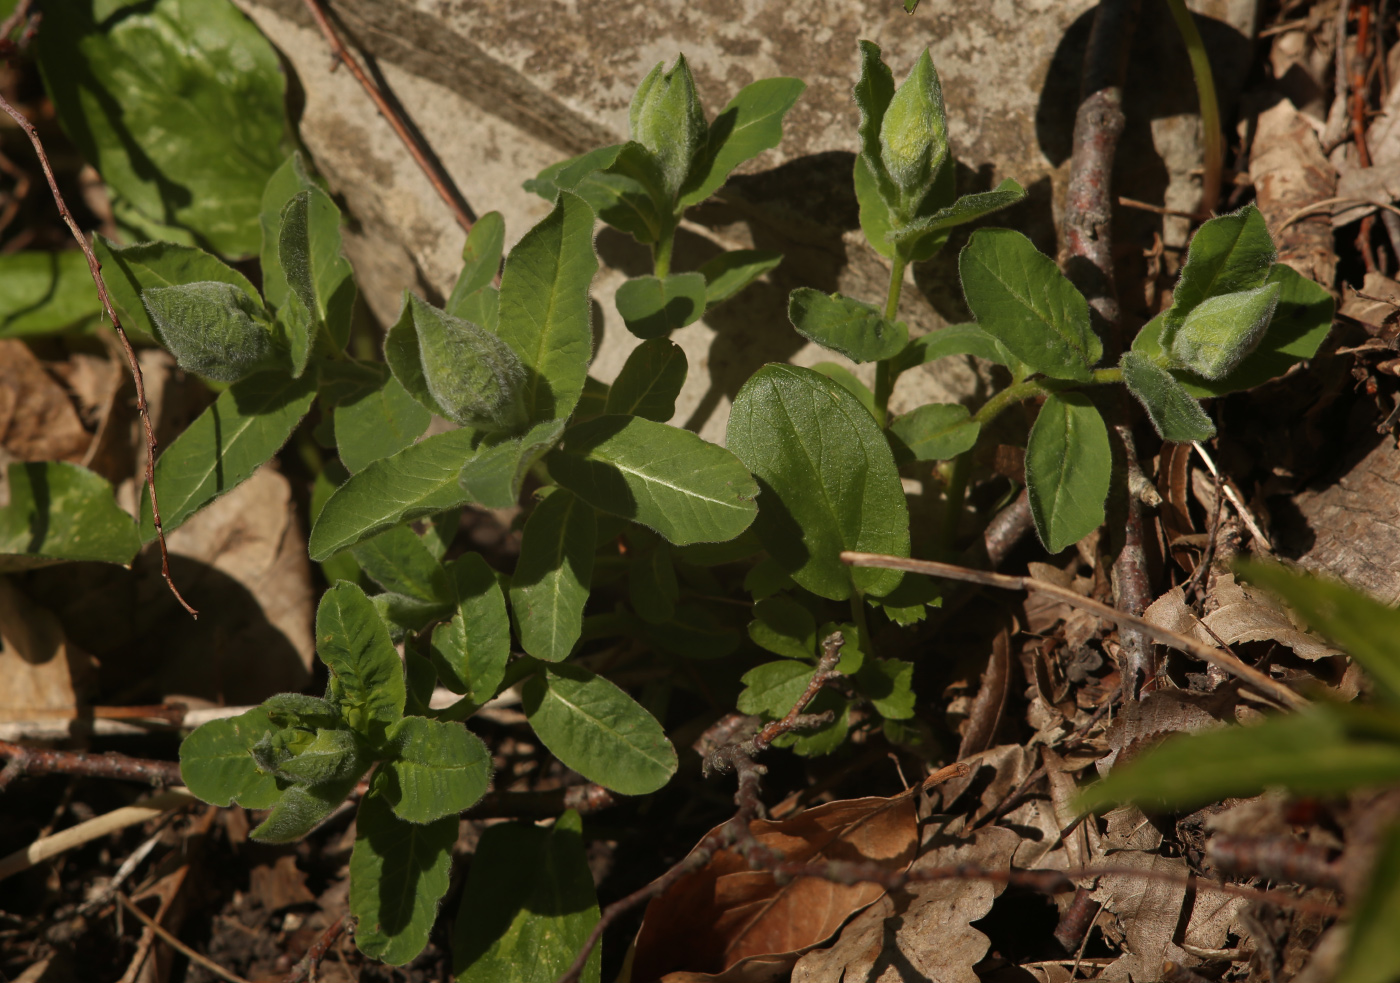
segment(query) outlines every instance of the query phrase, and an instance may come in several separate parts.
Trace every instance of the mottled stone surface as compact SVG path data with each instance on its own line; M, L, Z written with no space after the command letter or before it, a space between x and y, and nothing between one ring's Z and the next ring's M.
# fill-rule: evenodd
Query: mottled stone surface
M332 6L359 46L374 56L386 82L475 209L503 211L511 243L548 210L545 202L521 190L520 182L555 160L625 138L627 108L634 86L653 65L685 51L711 117L743 84L775 74L801 77L809 87L790 115L783 144L746 166L717 199L693 211L677 247L677 267L689 269L722 248L780 248L788 258L771 278L675 336L691 357L691 374L675 420L719 439L732 395L754 369L772 359L809 364L834 357L797 337L785 320L785 294L800 284L878 301L887 287L888 267L861 239L850 180L857 114L849 94L858 69L856 39L879 42L899 79L927 45L943 79L960 188L981 191L1010 176L1029 188L1029 199L997 220L1022 229L1052 255L1083 49L1094 5L1088 0L1001 0L975 5L926 4L911 18L892 0L823 0L799 5L730 0L619 3L614 0L545 0L527 4L452 0L335 0ZM285 55L304 92L299 134L357 223L347 249L373 312L384 322L394 318L403 288L441 297L455 277L462 234L347 71L330 72L331 57L300 0L237 0ZM1124 173L1124 193L1170 203L1189 195L1196 141L1195 96L1179 41L1162 12L1138 36L1133 63L1144 67L1135 91L1146 99L1140 139ZM594 287L604 324L592 374L610 381L634 344L612 309L612 295L625 277L646 271L646 254L628 239L605 230L597 242L604 267ZM900 314L917 334L964 316L956 283L956 236L948 251L909 274ZM971 364L942 364L907 374L895 395L894 408L976 397L982 384ZM1253 2L1205 0L1207 40L1215 51L1250 28ZM1127 228L1131 250L1144 235L1137 218ZM1151 147L1154 128L1163 144L1161 156ZM1223 78L1227 94L1239 83Z

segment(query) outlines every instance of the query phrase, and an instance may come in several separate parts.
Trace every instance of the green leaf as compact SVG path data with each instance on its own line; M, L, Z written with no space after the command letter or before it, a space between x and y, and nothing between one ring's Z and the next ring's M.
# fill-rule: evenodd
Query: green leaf
M838 555L845 549L908 556L908 514L903 490L887 440L868 411L841 386L810 370L793 366L767 365L752 376L736 396L730 416L727 444L758 480L761 493L754 528L767 550L801 586L828 599L843 600L855 589L878 596L890 592L902 577L898 572L867 568L847 568Z
M1280 596L1309 627L1321 634L1355 659L1379 684L1380 693L1391 703L1400 703L1400 612L1343 583L1291 570L1276 564L1242 563L1238 568L1241 577Z
M1341 968L1335 978L1348 983L1393 983L1400 971L1400 934L1394 930L1400 922L1400 825L1393 824L1382 834L1373 860L1368 887L1357 903Z
M297 193L316 186L307 171L300 151L295 151L286 158L269 179L263 190L259 214L261 238L260 264L263 278L262 291L268 305L274 310L280 310L287 302L290 291L279 257L279 233L281 228L283 210Z
M491 508L511 508L517 504L524 479L531 469L558 441L564 430L565 420L551 420L539 423L522 435L514 437L507 434L492 434L483 440L473 456L464 464L459 475L459 484L469 501Z
M353 791L359 780L356 776L342 781L304 786L293 784L284 790L265 820L249 834L252 839L267 843L288 843L302 838L332 814Z
M501 285L499 336L516 351L527 370L524 398L529 423L568 418L581 393L592 348L589 289L598 264L592 245L594 213L580 197L564 191L553 211L523 237L507 256Z
M629 108L629 136L654 156L661 177L663 200L673 200L679 192L697 157L705 147L708 130L704 114L685 56L680 54L670 70L663 72L663 63L658 63L639 85Z
M660 338L699 319L706 307L706 281L701 273L668 274L664 279L649 275L633 278L623 283L616 293L616 306L628 329L640 339Z
M1204 300L1188 313L1167 340L1171 364L1210 380L1218 380L1230 374L1258 345L1273 316L1281 289L1275 282L1253 290L1216 296Z
M678 768L676 754L657 719L612 682L574 664L543 665L542 671L527 680L521 690L523 710L540 741L565 765L591 780L623 795L644 795L663 787Z
M772 557L765 556L750 568L743 581L743 589L753 596L754 600L758 601L784 590L794 589L797 585Z
M290 758L282 762L278 769L279 775L298 784L318 785L344 782L348 780L358 781L372 764L368 751L353 732L344 729L322 728L317 731L310 744Z
M163 344L176 358L182 369L222 382L235 382L258 370L273 368L279 362L273 347L273 337L263 309L236 287L225 282L209 281L166 287L152 287L142 291L141 298Z
M896 659L867 659L856 674L856 681L862 694L869 699L875 708L885 719L900 720L912 718L915 712L916 695L911 687L914 667L912 663Z
M524 526L517 566L510 586L510 603L518 625L522 646L529 655L554 663L568 657L581 633L583 609L588 597L592 575L596 537L596 522L592 508L568 491L560 489L547 496L535 509Z
M362 570L384 590L403 594L426 602L448 604L455 600L455 592L443 567L417 534L406 525L399 525L360 543L352 551Z
M854 373L839 364L832 362L813 363L810 368L841 386L853 395L871 412L872 418L878 419L878 410L876 406L874 394Z
M472 453L472 445L478 434L466 428L432 436L393 455L371 463L339 487L326 502L315 521L309 539L310 557L319 562L389 527L460 506L469 500L457 481L463 463Z
M258 214L265 183L283 161L279 146L284 132L283 77L276 52L239 10L221 0L129 0L115 3L76 2L59 4L45 10L45 29L38 35L35 49L46 88L66 132L112 191L149 221L186 229L225 255L249 255L258 251Z
M578 813L569 809L548 829L525 823L499 824L484 830L472 862L455 923L452 946L457 983L552 983L568 969L600 918ZM580 983L599 983L601 950L596 946L580 977Z
M510 627L504 594L496 574L477 553L467 553L448 565L457 596L457 610L450 621L435 628L432 635L429 655L443 685L455 693L468 696L475 705L483 704L493 698L501 683L510 654Z
M998 339L974 323L950 325L914 339L891 362L895 375L946 356L971 355L1010 368L1016 373L1022 364Z
M493 211L480 216L469 233L463 247L463 267L445 307L452 314L468 297L491 284L500 267L505 235L505 223L501 213Z
M784 747L790 746L797 755L811 757L831 753L842 745L850 728L850 718L851 702L833 690L821 690L807 707L805 713L815 714L831 713L831 721L812 730L785 734L774 741L775 746Z
M476 324L451 316L409 293L407 302L415 333L423 381L435 405L452 421L486 431L519 431L527 420L527 371L516 352L499 337Z
M384 341L384 359L394 377L409 395L431 414L447 417L447 412L437 401L429 389L424 371L417 329L414 322L413 297L409 291L405 291L399 317L386 333Z
M1092 367L1102 355L1102 344L1091 327L1086 299L1059 271L1052 258L1040 253L1022 233L1003 229L982 229L974 232L959 257L959 269L966 298L980 327L996 337L1013 354L1034 369L1055 378L1089 381Z
M238 486L281 449L316 398L316 381L313 375L294 380L282 372L258 373L227 388L156 460L155 478L164 531L168 533L215 498ZM142 502L141 536L144 543L156 538L146 490Z
M0 257L0 338L57 332L78 327L102 313L101 303L91 280L91 274L84 255L77 250L57 251L25 250Z
M252 809L270 808L280 795L274 777L260 770L251 754L251 747L275 728L264 709L254 708L234 717L209 721L194 730L181 744L179 752L181 778L193 794L212 805L227 806L234 802Z
M730 611L719 611L716 605L681 600L675 606L675 613L671 619L661 624L651 624L637 619L631 627L634 635L648 647L657 651L689 659L702 660L717 659L731 654L739 648L741 624L736 624Z
M930 578L916 575L906 575L897 588L879 600L879 605L889 619L904 628L924 620L928 606L942 606L942 593L938 582Z
M612 169L622 157L624 170L638 171L638 166L627 158L650 154L641 145L630 143L605 147L546 168L536 179L525 182L525 188L554 203L561 191L571 191L584 200L604 222L633 236L641 243L657 242L662 225L670 220L670 206L660 209L647 182Z
M912 213L919 205L948 154L946 111L940 81L926 48L885 107L879 130L880 159L899 191L899 211Z
M675 402L686 380L688 365L684 350L664 337L641 342L629 355L621 371L609 390L602 413L632 415L663 423L675 414Z
M789 658L810 661L817 657L817 627L815 619L806 607L787 596L777 595L758 600L753 607L753 619L748 626L748 635L754 643L771 652Z
M538 195L549 202L555 202L560 191L574 191L582 186L586 179L598 172L611 167L626 144L615 144L596 149L546 167L535 178L526 180L523 184L524 189Z
M293 344L294 370L298 373L317 338L322 332L337 351L343 350L349 336L357 290L350 264L341 254L340 211L328 195L315 185L295 193L281 212L277 247L279 267L291 294L301 306L290 304L302 335L309 331L309 337Z
M899 353L908 342L908 330L904 322L886 320L874 306L835 293L828 295L814 289L805 287L793 290L790 296L788 314L791 323L801 335L827 348L838 352L859 363L891 358Z
M194 247L165 242L156 242L120 247L101 235L95 235L93 245L95 254L102 266L102 276L112 301L125 327L152 338L159 336L142 299L142 292L149 289L219 281L235 286L255 305L262 303L258 293L246 277L207 252Z
M1216 431L1213 423L1197 401L1186 391L1170 372L1139 352L1131 351L1124 354L1120 362L1125 384L1146 410L1157 432L1164 440L1184 442L1210 439Z
M350 911L358 921L354 940L364 954L392 965L403 965L419 954L426 945L441 899L450 884L451 851L458 834L458 819L449 815L423 826L398 819L385 797L379 780L361 803L356 819L356 838L350 861Z
M415 823L429 823L446 816L454 817L479 801L489 787L492 770L491 756L484 743L461 724L437 721L410 715L400 720L389 729L387 739L396 755L384 764L379 790L399 818Z
M337 704L352 729L378 740L384 728L402 718L405 699L405 688L403 667L382 620L359 586L341 581L323 594L317 610L316 623L317 652L332 674L327 698Z
M897 462L902 464L914 461L936 461L949 460L973 448L980 433L980 424L972 419L967 408L959 404L927 404L894 419L889 426L890 442Z
M898 192L883 163L879 138L886 112L895 92L892 72L883 61L879 46L869 41L862 40L857 43L861 59L861 74L853 93L860 115L858 131L860 146L856 169L857 194L861 196L862 168L867 189L881 205L874 217L882 218L886 230L890 225L889 207L897 198ZM882 255L891 256L894 252L881 236L871 236L871 229L866 227L865 200L861 199L861 222L872 244ZM891 250L884 253L882 246Z
M896 247L889 237L895 221L889 206L881 195L879 182L874 169L865 155L856 155L853 174L853 181L858 203L860 226L867 240L877 253L888 259L894 259Z
M78 465L65 462L12 462L7 467L10 504L0 509L0 573L30 569L67 561L93 561L128 565L142 545L133 520L115 502L112 486L106 479Z
M997 188L990 191L964 195L948 206L916 219L904 227L893 230L889 233L889 240L899 246L905 246L930 235L940 233L957 226L975 221L987 215L1018 203L1026 197L1026 191L1014 180L1006 179Z
M741 713L764 715L775 719L785 716L805 691L815 671L810 662L787 659L782 661L763 664L747 672L740 680L746 688L737 697L736 707Z
M762 250L733 250L722 253L703 264L698 271L706 280L706 307L712 307L728 299L741 291L760 276L782 264L782 253Z
M1283 787L1298 795L1336 795L1361 787L1400 781L1400 733L1391 712L1356 706L1316 705L1298 713L1272 717L1257 726L1234 727L1174 737L1111 772L1107 778L1082 792L1076 805L1083 812L1095 812L1110 804L1132 801L1153 808L1187 809L1228 797L1249 797L1271 787Z
M1087 535L1104 522L1104 504L1109 488L1111 472L1111 452L1105 423L1095 406L1083 394L1067 392L1053 394L1046 400L1030 432L1025 462L1029 502L1038 535L1048 551L1055 554Z
M392 456L410 446L426 431L431 420L431 413L420 405L389 372L386 366L370 363L378 382L358 387L353 394L337 401L333 411L334 430L337 450L342 462L351 473L358 473L373 462ZM327 376L336 367L347 363L328 362L322 369L322 390L324 394Z
M652 529L675 545L722 541L736 537L754 521L758 488L735 455L686 431L642 418L608 415L580 424L565 432L562 448L549 460L550 475L597 509L627 518Z
M709 126L707 144L692 168L681 193L679 203L682 208L704 201L722 186L730 173L740 164L781 143L783 118L806 88L806 83L794 78L774 77L753 82L739 91Z
M628 569L629 599L635 612L642 620L652 624L661 624L671 621L675 615L676 603L679 597L679 586L669 546L663 541L632 556Z
M1173 302L1166 314L1167 339L1193 309L1209 298L1256 289L1264 285L1276 257L1276 251L1262 214L1252 203L1232 214L1211 219L1202 225L1192 238L1181 276L1173 293Z

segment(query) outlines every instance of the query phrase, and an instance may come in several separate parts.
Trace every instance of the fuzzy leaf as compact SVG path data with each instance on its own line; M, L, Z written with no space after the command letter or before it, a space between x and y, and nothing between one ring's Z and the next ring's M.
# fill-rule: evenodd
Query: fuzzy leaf
M737 93L709 126L706 145L699 155L681 192L679 203L682 208L704 201L722 186L728 176L738 165L779 144L782 138L782 120L806 88L806 83L794 78L772 77L751 83Z
M706 142L708 130L703 110L685 56L679 54L671 69L663 72L663 64L659 62L638 86L629 110L630 138L644 147L656 158L661 174L665 199L675 199Z
M854 396L864 406L878 422L880 415L876 405L874 393L850 370L834 362L820 362L809 366L812 370L835 382Z
M1205 222L1192 238L1181 276L1173 293L1173 302L1167 313L1168 335L1200 304L1210 298L1259 288L1264 285L1276 257L1276 251L1262 214L1252 203L1232 214L1218 217Z
M102 276L113 303L127 330L157 338L157 331L141 299L142 292L149 288L171 287L200 282L223 282L235 286L253 303L259 303L258 293L246 277L212 255L195 247L162 242L120 246L100 235L94 235L93 249L102 267Z
M463 464L458 481L467 500L491 508L510 508L517 504L524 479L530 470L558 441L564 430L564 421L550 420L537 424L521 435L491 434L483 440L472 457Z
M913 461L934 461L949 460L971 449L976 444L980 431L980 424L972 420L967 408L959 404L927 404L892 420L888 432L896 460L901 464Z
M402 717L405 700L405 688L403 667L382 620L359 586L341 581L329 589L322 597L317 609L316 624L317 653L332 673L327 698L337 705L351 728L376 740L386 727Z
M280 795L274 777L260 770L251 754L251 747L276 727L262 708L254 708L234 717L209 721L194 730L181 744L179 750L181 777L194 795L211 804L226 806L236 801L247 808L270 808Z
M699 319L705 311L707 290L704 276L700 273L669 274L663 279L649 275L629 279L619 287L616 296L617 308L627 327L633 334L642 339L660 338Z
M689 366L684 351L672 341L661 337L643 342L632 351L615 381L609 389L602 413L640 416L663 424L674 415L676 399L685 383Z
M495 696L510 656L510 627L505 598L499 580L479 554L469 552L448 565L457 596L457 610L450 621L434 628L429 654L443 685L455 693L468 696L475 705L483 704Z
M858 362L876 361L896 356L908 343L908 330L904 322L886 320L874 306L837 294L828 295L811 288L799 288L792 291L789 301L788 316L795 329L805 337Z
M447 314L409 294L408 305L416 335L424 386L449 420L487 432L519 430L527 420L527 371L514 350L494 334L475 324Z
M1253 290L1215 296L1204 300L1187 314L1170 338L1168 351L1173 365L1211 380L1218 380L1230 374L1258 345L1273 316L1280 295L1280 286L1276 282Z
M343 464L352 474L360 472L371 463L393 455L412 445L428 428L431 416L381 364L373 364L377 381L353 390L353 394L336 402L333 411L333 423L337 450ZM327 374L336 366L346 364L330 362L322 367L323 392Z
M283 310L280 320L291 329L294 374L299 374L321 333L337 351L343 350L349 336L357 292L352 268L341 253L340 212L328 194L313 185L295 193L283 208L278 236L278 263L289 290L289 310Z
M142 290L141 299L162 343L176 358L183 369L222 382L234 382L256 371L273 367L277 363L271 332L261 307L236 286L225 282L206 281L167 287L153 287Z
M1215 426L1198 402L1185 390L1172 374L1139 352L1129 351L1123 355L1120 365L1123 370L1125 384L1144 407L1159 435L1165 440L1183 442L1208 439L1215 435Z
M383 778L378 782L379 791L398 817L413 823L429 823L444 817L453 817L475 804L488 789L492 772L491 756L484 743L461 724L430 720L420 716L409 716L401 719L388 730L387 740L395 755L382 767Z
M353 548L353 555L366 575L385 590L434 604L449 605L455 598L455 592L443 567L417 534L406 525L399 525L362 542Z

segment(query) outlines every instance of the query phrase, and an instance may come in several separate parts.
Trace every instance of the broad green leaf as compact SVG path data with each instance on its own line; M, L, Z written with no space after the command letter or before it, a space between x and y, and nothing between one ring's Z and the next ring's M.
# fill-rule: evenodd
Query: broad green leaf
M761 494L754 529L767 550L800 585L823 597L842 601L855 590L880 596L891 591L901 579L899 572L848 567L840 561L841 550L853 550L908 556L908 510L894 460L884 435L866 408L839 385L810 370L788 365L767 365L752 376L736 396L730 416L727 445L758 479Z
M754 521L758 488L734 454L689 432L642 418L606 415L566 430L562 447L549 461L550 475L597 509L621 516L653 529L674 545L728 540L738 536Z
M880 418L874 394L858 377L848 369L834 362L821 362L810 365L811 369L840 385L854 396L868 409L877 422Z
M742 622L736 623L731 610L721 610L720 606L688 601L677 602L673 617L664 623L652 624L636 619L632 632L649 647L655 650L688 659L701 660L720 659L738 650L741 634Z
M249 833L252 839L267 843L289 843L304 837L334 812L354 790L360 776L356 776L342 781L310 785L292 785L284 789L266 819Z
M103 313L85 256L77 250L56 251L25 250L0 257L0 338L57 332L78 327Z
M577 811L568 810L548 829L520 822L495 825L482 832L469 872L455 923L452 946L457 983L553 983L569 968L600 916ZM601 948L596 946L579 979L583 983L599 983Z
M1038 535L1048 551L1055 554L1086 536L1104 522L1104 504L1109 488L1111 472L1111 452L1105 423L1095 407L1082 393L1055 393L1046 400L1030 432L1025 462L1029 502Z
M294 380L281 371L255 374L232 385L165 449L156 462L155 477L164 531L168 533L209 502L237 486L280 450L309 409L316 396L316 379L310 375ZM142 493L141 539L148 542L155 537L147 492Z
M386 727L402 717L405 700L405 688L403 667L382 620L359 586L341 581L323 594L317 610L315 629L318 654L332 674L327 698L337 704L351 728L376 739Z
M1215 435L1215 426L1198 402L1181 385L1170 372L1139 352L1129 351L1123 355L1120 365L1123 371L1125 384L1143 406L1159 435L1165 440L1183 442L1208 439Z
M853 181L857 199L861 229L867 240L877 253L888 259L894 259L896 247L889 237L895 221L889 206L880 193L879 182L874 169L865 155L861 154L855 157Z
M1346 983L1392 983L1400 972L1400 935L1395 929L1400 923L1400 824L1392 824L1381 836L1371 866L1369 884L1361 898L1357 901L1342 966L1335 979Z
M410 396L432 414L447 417L447 412L437 401L429 389L424 372L418 334L414 321L413 295L405 290L399 317L386 333L384 341L384 358L393 376Z
M670 546L662 540L632 556L628 568L629 599L635 612L642 620L652 624L666 623L673 619L679 594L679 586L671 555Z
M155 242L121 247L100 235L95 235L93 245L95 254L102 266L102 276L112 301L125 327L152 338L159 336L142 299L143 290L205 282L223 282L237 287L254 304L262 303L258 293L246 277L212 255L195 247L165 242Z
M1042 253L1021 233L1003 229L982 229L974 232L959 257L959 269L967 302L981 327L998 339L1014 355L1034 369L1052 377L1086 382L1102 353L1102 344L1091 327L1087 301L1059 270L1052 259Z
M510 627L504 594L498 578L478 553L468 553L448 565L457 596L457 610L450 621L435 628L432 635L429 655L443 685L453 692L469 697L474 704L483 704L495 696L510 656Z
M295 151L286 158L269 179L263 190L259 215L261 238L260 264L262 275L262 292L267 303L274 310L280 310L287 302L289 289L279 256L279 234L281 229L283 212L289 201L298 193L313 187L314 182L307 172L300 151Z
M70 561L94 561L127 565L142 545L132 518L116 504L110 482L80 465L63 462L12 462L7 469L10 503L0 509L0 574Z
M1210 297L1193 308L1181 321L1167 343L1171 364L1211 380L1218 380L1230 374L1258 345L1273 316L1281 289L1279 284L1274 283L1252 290Z
M721 543L699 543L675 549L672 555L680 562L702 568L738 562L758 555L764 550L751 525L744 533L732 540Z
M278 237L278 263L291 294L302 305L292 317L308 315L310 335L307 346L314 349L316 336L322 332L337 351L343 349L349 337L357 291L351 266L341 253L340 212L330 196L314 185L294 194L283 209ZM299 349L294 345L294 357Z
M449 313L456 313L456 309L471 295L491 284L500 267L505 235L505 223L501 213L493 211L480 216L469 233L463 247L463 268L455 284L447 303L446 308Z
M904 628L924 620L928 606L942 606L942 593L938 582L929 577L914 575L906 575L897 588L879 600L879 605L889 619Z
M556 201L560 191L575 191L591 175L612 166L625 145L616 144L598 148L581 155L558 162L545 168L534 178L526 180L522 185L525 190L536 194L550 202Z
M967 323L946 326L914 339L892 361L893 371L897 374L944 357L956 355L971 355L1016 370L1020 363L997 338L975 324Z
M641 243L657 242L661 227L671 217L659 211L651 191L642 180L611 170L624 151L647 153L639 144L619 144L602 148L546 168L535 178L524 183L525 188L554 203L561 191L571 191L584 200L605 223L632 235Z
M389 457L371 463L339 487L326 502L315 521L309 539L310 558L319 562L389 527L460 506L469 500L457 481L463 462L472 455L475 432L464 428L430 437Z
M789 658L811 661L817 656L817 623L806 607L784 595L776 595L757 601L753 608L753 619L748 626L748 635L754 643L771 652Z
M360 472L371 463L392 456L410 446L427 430L431 416L382 365L374 364L379 383L359 388L351 395L336 402L333 411L334 428L337 451L342 462L352 474ZM345 363L329 363L322 368L322 390L324 394L326 376L333 366Z
M492 772L491 756L484 743L461 724L437 721L410 715L401 719L388 730L387 740L395 755L382 766L382 778L378 783L379 791L398 817L413 823L429 823L444 817L453 817L476 803L488 789Z
M680 207L686 207L701 202L720 188L736 166L781 143L783 118L805 89L807 84L796 78L774 77L754 82L739 91L709 126L707 144L687 179L679 200Z
M1244 563L1238 567L1241 577L1280 596L1306 624L1345 651L1361 665L1379 684L1380 692L1389 702L1400 703L1400 612L1343 583L1293 570L1274 564Z
M413 959L426 946L439 904L450 883L451 851L458 834L458 819L449 815L423 826L397 818L384 795L378 780L362 801L356 819L356 838L350 861L350 911L358 921L355 943L364 954L392 965L402 965Z
M1275 716L1256 726L1234 727L1174 737L1111 772L1107 778L1082 792L1076 806L1084 812L1096 812L1108 805L1131 801L1153 808L1187 809L1229 797L1251 797L1270 787L1283 787L1298 795L1336 795L1361 787L1400 781L1400 730L1391 711L1356 706L1316 705L1294 714Z
M1264 285L1276 257L1276 250L1261 212L1251 203L1235 213L1208 220L1193 236L1182 273L1173 293L1173 302L1166 315L1168 334L1195 308L1209 298L1258 288Z
M589 289L598 265L592 242L594 212L580 197L563 191L553 211L522 238L506 259L501 285L499 337L514 349L527 369L524 402L530 423L569 417L582 389L592 349Z
M406 595L422 601L446 605L454 601L455 593L446 571L416 533L406 525L399 525L356 545L352 551L362 570L384 590Z
M789 747L800 756L812 757L832 753L842 745L850 728L851 701L832 689L822 689L807 707L805 712L813 715L831 713L831 721L812 730L792 732L781 736L774 741L774 746Z
M523 709L538 738L562 763L595 782L623 795L644 795L663 787L677 768L676 753L655 717L609 680L572 663L541 666L542 671L528 679L521 690Z
M499 337L480 326L452 316L409 294L406 300L416 337L423 382L434 403L449 420L490 432L519 430L527 423L527 371L516 352ZM406 390L414 380L410 370L402 371Z
M113 0L75 0L45 8L45 25L34 46L47 91L65 129L85 158L98 168L109 188L152 222L182 227L225 255L252 255L259 249L258 215L265 184L283 160L279 146L284 133L283 76L277 55L258 30L238 9L220 0Z
M794 589L797 585L772 557L765 556L750 568L743 581L743 589L751 595L756 602L784 590Z
M629 131L631 139L642 146L655 158L663 192L658 198L667 201L674 200L698 156L705 147L708 130L704 113L685 56L680 54L669 71L663 71L663 63L658 63L638 86L629 109Z
M368 750L352 731L335 728L321 728L305 748L280 764L278 771L280 776L301 784L319 784L343 782L350 779L357 781L368 769L372 763Z
M967 408L959 404L928 404L894 419L889 426L890 442L897 461L902 464L914 461L934 461L949 460L973 448L980 433L980 424L972 419Z
M686 380L688 365L684 350L665 337L644 341L632 351L609 391L602 413L640 416L664 424L675 414L675 402Z
M615 297L617 309L628 329L640 339L662 338L674 331L699 319L706 307L706 282L701 273L668 274L664 279L649 275L629 279L620 286Z
M222 382L235 382L257 371L277 368L280 359L274 348L274 339L263 308L236 287L225 282L209 281L166 287L151 287L142 291L141 298L162 343L176 358L182 369ZM300 376L304 363L299 367L293 364L293 376Z
M786 715L805 691L815 671L809 661L786 660L763 664L747 672L740 680L746 688L737 697L736 707L741 713L765 715L772 718L780 718Z
M254 744L276 727L262 708L254 708L234 717L209 721L194 730L181 744L179 749L181 778L193 794L212 805L227 806L234 802L253 809L270 808L280 795L274 777L260 770L250 752Z
M732 250L720 254L702 265L698 272L705 277L706 285L706 307L712 307L737 294L760 276L781 264L784 255L776 252L761 250Z
M583 609L590 591L596 539L596 521L591 507L567 490L560 489L547 496L533 511L523 529L518 564L512 577L509 598L519 630L521 645L531 656L554 663L568 657L580 635Z
M862 695L868 698L884 719L902 720L914 717L916 698L912 685L914 667L913 663L895 659L867 659L856 674L856 681Z
M491 508L511 508L518 504L522 484L529 471L558 441L564 430L565 421L543 421L521 435L513 437L506 434L491 434L483 440L473 456L464 464L459 475L459 483L469 501Z
M908 225L890 232L889 240L897 245L904 245L932 234L975 221L980 218L1018 203L1026 197L1026 191L1014 180L1006 179L996 189L962 196L950 205L915 220Z
M891 358L898 354L908 342L908 330L904 322L886 320L874 306L835 293L828 295L814 289L805 287L793 290L789 300L788 315L791 323L801 335L827 348L838 352L859 363Z

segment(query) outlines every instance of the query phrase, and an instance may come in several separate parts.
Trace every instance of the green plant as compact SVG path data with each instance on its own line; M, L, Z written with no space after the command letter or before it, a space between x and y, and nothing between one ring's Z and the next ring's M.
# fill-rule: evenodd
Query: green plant
M1400 613L1353 588L1269 564L1252 562L1239 565L1240 576L1282 597L1306 624L1342 649L1367 671L1374 684L1372 701L1356 705L1321 701L1299 712L1271 717L1256 725L1175 737L1143 754L1082 793L1078 805L1086 813L1128 801L1156 811L1193 808L1222 798L1252 796L1276 786L1300 795L1335 796L1400 780ZM1346 983L1381 983L1400 975L1400 942L1394 932L1400 901L1400 823L1391 823L1378 838L1368 886L1359 898L1351 898L1350 938L1337 979Z

